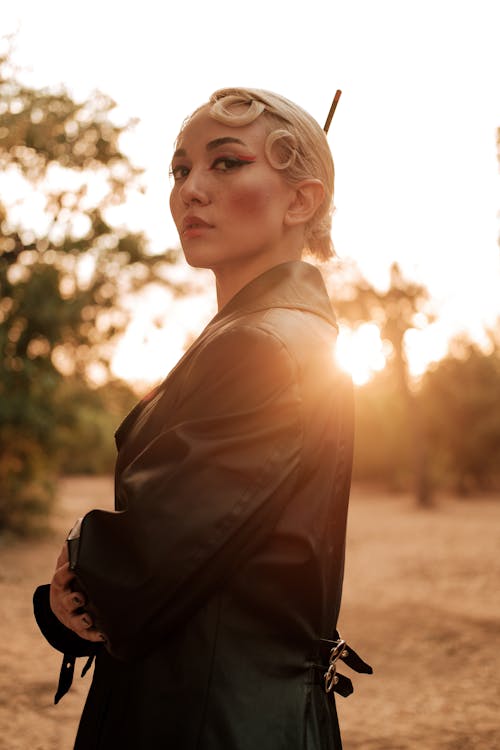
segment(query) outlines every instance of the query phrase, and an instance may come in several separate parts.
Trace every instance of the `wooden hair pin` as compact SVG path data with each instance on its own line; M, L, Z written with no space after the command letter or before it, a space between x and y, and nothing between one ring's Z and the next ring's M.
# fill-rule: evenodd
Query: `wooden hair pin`
M333 99L323 130L327 134L336 108L341 95L341 90L337 90Z

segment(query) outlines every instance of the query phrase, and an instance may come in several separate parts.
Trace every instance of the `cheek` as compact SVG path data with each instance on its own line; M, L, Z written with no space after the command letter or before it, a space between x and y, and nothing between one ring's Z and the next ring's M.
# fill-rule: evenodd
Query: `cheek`
M172 189L170 193L169 202L170 212L173 220L178 230L183 219L184 215L186 211L186 207L179 190L179 188L176 184Z
M177 224L177 218L178 200L175 194L174 190L170 193L169 202L170 212L173 219L175 224Z
M229 197L227 205L233 216L241 218L254 218L257 216L261 216L269 210L272 202L272 190L263 186L254 186L242 187L233 191Z

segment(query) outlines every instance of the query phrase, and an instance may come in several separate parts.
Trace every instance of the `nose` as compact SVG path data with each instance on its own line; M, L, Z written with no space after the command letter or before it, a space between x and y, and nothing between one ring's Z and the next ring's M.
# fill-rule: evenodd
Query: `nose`
M179 196L186 206L192 205L194 204L205 205L209 202L209 197L205 178L204 177L200 170L192 168L182 182L179 189Z

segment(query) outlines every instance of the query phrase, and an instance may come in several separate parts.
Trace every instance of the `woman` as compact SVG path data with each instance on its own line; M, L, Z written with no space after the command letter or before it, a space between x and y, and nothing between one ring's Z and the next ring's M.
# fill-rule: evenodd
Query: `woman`
M352 397L350 381L336 369L332 355L337 325L318 270L300 260L305 249L323 260L332 254L330 231L334 167L324 133L307 112L280 96L259 90L231 89L218 91L185 122L178 137L171 167L173 182L170 205L188 264L214 271L219 311L163 383L133 410L117 431L116 513L93 510L75 527L62 551L50 589L42 586L35 595L37 618L50 643L65 653L58 697L69 687L75 655L96 656L95 672L75 743L78 750L145 748L252 750L341 747L333 691L350 693L350 681L334 674L337 656L359 671L370 670L338 637L335 630L340 601L352 449Z

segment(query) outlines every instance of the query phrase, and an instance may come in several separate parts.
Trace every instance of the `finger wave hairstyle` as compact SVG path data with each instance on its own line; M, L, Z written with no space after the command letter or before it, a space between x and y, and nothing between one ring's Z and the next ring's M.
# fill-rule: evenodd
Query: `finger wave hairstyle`
M192 117L207 106L211 117L227 126L240 127L247 125L262 117L268 131L265 147L266 156L273 168L283 171L286 178L290 183L297 183L307 178L320 179L325 191L324 199L313 217L306 226L305 237L305 249L320 260L326 260L334 255L331 233L331 222L333 210L334 164L325 133L313 117L299 106L282 96L265 90L245 88L228 88L218 90L212 94L207 104L201 106L184 122L180 135Z

